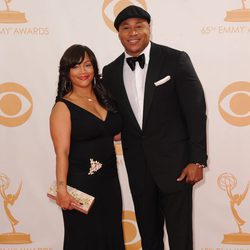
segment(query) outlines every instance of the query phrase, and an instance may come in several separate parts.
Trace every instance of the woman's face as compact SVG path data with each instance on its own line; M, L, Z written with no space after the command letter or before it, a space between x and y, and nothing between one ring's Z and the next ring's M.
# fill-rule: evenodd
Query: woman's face
M72 83L73 87L79 87L83 88L84 87L88 87L92 85L93 77L94 79L94 69L92 64L87 53L85 53L85 55L84 59L80 64L76 64L73 68L71 68L69 73L69 77Z

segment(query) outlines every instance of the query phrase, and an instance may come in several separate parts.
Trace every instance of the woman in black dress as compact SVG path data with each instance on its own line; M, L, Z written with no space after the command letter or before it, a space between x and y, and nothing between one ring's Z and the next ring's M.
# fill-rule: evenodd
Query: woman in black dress
M62 208L65 232L64 239L64 250L124 250L124 244L122 226L122 204L121 193L116 164L116 157L114 147L114 136L120 133L121 125L121 120L110 97L102 85L99 73L97 61L95 55L88 47L80 45L73 45L66 50L60 61L58 91L56 99L56 103L52 110L50 118L50 123L51 135L55 150L56 158L57 200L57 204ZM93 206L87 215L73 209L72 203L76 202L72 196L70 196L66 189L67 184L95 197L95 201ZM90 171L90 163L91 159L102 164L101 168L93 172Z

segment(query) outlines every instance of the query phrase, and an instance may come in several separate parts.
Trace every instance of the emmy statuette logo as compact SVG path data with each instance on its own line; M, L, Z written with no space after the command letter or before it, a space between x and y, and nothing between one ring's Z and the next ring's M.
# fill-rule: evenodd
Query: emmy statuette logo
M26 23L27 21L25 15L25 13L17 11L15 11L11 10L9 4L10 4L12 0L4 0L5 6L6 6L6 10L1 10L0 13L0 23Z
M242 8L240 9L231 10L226 12L226 17L224 19L225 21L230 22L249 22L250 20L250 9L246 7L246 2L250 0L241 0Z
M5 174L1 173L0 174L0 195L2 199L3 203L4 211L8 219L12 229L12 231L6 233L0 234L0 244L24 244L31 243L30 235L25 233L17 232L15 227L19 222L10 211L9 206L13 206L18 198L21 191L22 186L22 182L20 183L18 188L16 192L12 194L13 193L7 193L7 189L8 189L10 184L10 180Z
M218 186L225 192L226 192L229 202L231 211L236 224L238 229L238 232L226 234L224 234L224 238L222 242L222 243L226 244L245 245L250 245L250 233L243 232L243 226L246 222L241 216L239 213L239 209L237 209L245 199L250 187L250 180L247 184L244 191L241 193L233 193L233 189L235 188L237 184L237 180L234 175L233 175L229 173L223 173L218 177L217 182Z
M104 0L102 10L102 14L104 21L106 24L112 31L117 32L113 24L113 22L115 18L121 10L122 10L130 5L136 5L147 10L146 1L144 0Z
M226 35L230 34L234 35L245 34L249 34L250 32L250 26L245 22L250 22L250 9L248 5L250 5L250 0L240 0L239 7L241 2L241 8L226 11L226 15L223 17L222 15L224 22L230 22L231 24L227 23L226 25L219 24L219 25L212 23L205 25L201 28L201 33L204 35L216 34L221 35Z

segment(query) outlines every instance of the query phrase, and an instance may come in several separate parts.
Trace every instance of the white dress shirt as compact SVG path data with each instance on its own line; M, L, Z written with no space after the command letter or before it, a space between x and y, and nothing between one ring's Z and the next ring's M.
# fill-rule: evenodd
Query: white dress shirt
M148 66L149 61L150 57L149 57L151 45L150 41L148 45L141 54L143 54L144 52L145 58L145 64L143 69L140 67L138 62L136 62L135 70L133 72L127 63L125 58L131 57L130 55L125 52L125 56L123 70L123 78L125 87L129 101L140 128L142 128L143 116L144 93L145 87L145 83Z

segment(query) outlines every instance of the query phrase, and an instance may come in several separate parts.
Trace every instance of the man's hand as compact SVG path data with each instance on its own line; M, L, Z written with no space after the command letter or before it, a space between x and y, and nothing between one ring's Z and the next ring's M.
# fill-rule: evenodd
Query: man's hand
M184 180L185 179L187 183L193 185L203 179L203 168L196 164L190 163L184 168L181 174L177 179L178 182L180 182Z

